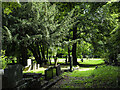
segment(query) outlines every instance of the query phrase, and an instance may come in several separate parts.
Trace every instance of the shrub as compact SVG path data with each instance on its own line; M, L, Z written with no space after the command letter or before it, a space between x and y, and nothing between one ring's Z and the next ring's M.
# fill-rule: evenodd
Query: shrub
M117 57L118 62L120 62L120 54L118 54Z

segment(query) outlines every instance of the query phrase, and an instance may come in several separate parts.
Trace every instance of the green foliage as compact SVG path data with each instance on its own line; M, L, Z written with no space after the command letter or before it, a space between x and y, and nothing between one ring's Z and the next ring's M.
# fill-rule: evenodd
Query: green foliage
M117 59L119 63L120 61L120 54L118 54Z
M2 2L2 7L4 11L5 14L10 15L8 14L12 13L13 10L16 9L21 6L19 2Z
M67 15L66 14L62 20L56 17L60 15L61 15L58 8L57 8L56 4L52 4L48 2L40 2L38 3L34 2L30 2L28 3L21 3L21 7L16 8L18 9L12 10L15 12L12 12L8 17L3 11L3 43L2 43L4 47L3 47L6 51L6 55L9 56L20 57L25 58L22 56L26 55L26 59L28 54L29 55L33 55L38 61L38 57L41 61L41 55L43 59L45 57L44 53L47 48L51 47L55 48L55 50L57 46L61 46L63 38L65 37L68 31L75 23L74 21L76 17L73 16L74 10L75 9L71 10ZM24 47L26 49L27 49L25 53L22 49L19 49ZM53 51L53 54L58 52ZM8 23L8 21L10 21L13 23ZM42 48L46 48L46 49L42 50ZM30 50L32 53L34 54L30 54ZM9 49L7 49L8 47L9 45ZM41 51L42 55L40 53ZM27 52L27 55L26 54Z
M85 56L91 57L96 56L107 58L109 61L113 62L117 62L117 57L120 52L119 53L120 45L120 37L119 39L120 34L119 32L120 27L119 23L120 23L119 19L120 15L119 12L120 4L118 3L109 3L111 2L105 3L86 3L82 2L78 3L77 2L73 3L64 3L58 2L54 3L46 2L28 2L30 3L24 2L3 2L2 5L3 9L2 13L3 13L2 17L3 27L2 35L3 35L2 39L3 49L6 50L6 56L11 56L15 57L24 58L23 60L25 60L24 56L25 54L27 59L29 54L31 56L33 55L36 59L37 60L41 60L45 55L43 54L47 54L47 49L51 49L51 47L55 50L48 50L50 54L48 55L64 54L65 57L68 53L68 46L72 51L72 45L76 43L77 43L77 52L76 56L78 57ZM75 26L77 31L75 40L71 40L73 39L73 31L75 31ZM22 48L26 49L26 53L24 49L23 51ZM70 54L72 54L71 51ZM59 46L59 51L58 49Z
M6 65L13 62L6 56L5 55L5 50L1 50L1 52L2 56L0 57L2 62L2 69L4 69L8 66Z

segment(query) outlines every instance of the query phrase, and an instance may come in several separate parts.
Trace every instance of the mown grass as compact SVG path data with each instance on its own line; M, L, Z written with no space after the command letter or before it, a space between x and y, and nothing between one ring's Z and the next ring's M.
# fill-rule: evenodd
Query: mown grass
M77 61L80 63L78 64L82 64L93 65L100 64L104 64L104 60L103 59L97 60L91 60L87 59L89 60L83 60L83 62L81 61Z
M78 59L78 63L81 64L91 65L104 64L104 60L102 59L97 60L91 59L83 59L83 63L80 59ZM60 58L58 58L58 62L56 63L63 64L64 63L65 65L65 61L63 62L64 61L59 61ZM54 64L54 62L50 62L53 64ZM66 60L63 58L62 58L62 59ZM68 61L68 63L69 63L69 62Z
M64 85L61 87L74 88L120 88L120 85L119 87L118 82L120 82L118 78L120 78L120 72L119 74L120 68L120 67L114 66L104 66L100 67L96 69L84 71L75 70L75 71L62 74L64 76L66 75L70 77L76 77L78 78L78 77L82 79L74 79L71 78L71 81L68 85L67 83L65 87ZM76 85L74 84L78 84L78 86L75 86ZM75 85L73 86L71 85Z

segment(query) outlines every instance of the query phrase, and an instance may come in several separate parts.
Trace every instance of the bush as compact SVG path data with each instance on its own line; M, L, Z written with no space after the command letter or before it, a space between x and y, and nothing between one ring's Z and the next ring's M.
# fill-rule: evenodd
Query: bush
M120 54L118 54L117 57L118 62L120 62Z

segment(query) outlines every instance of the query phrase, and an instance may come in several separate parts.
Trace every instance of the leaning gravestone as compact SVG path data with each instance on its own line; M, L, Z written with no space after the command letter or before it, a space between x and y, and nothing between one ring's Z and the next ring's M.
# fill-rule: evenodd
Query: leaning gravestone
M2 87L5 88L14 88L18 83L17 82L21 80L22 80L23 75L22 74L22 65L18 64L13 64L15 65L8 65L8 68L4 69L4 75L2 77Z

